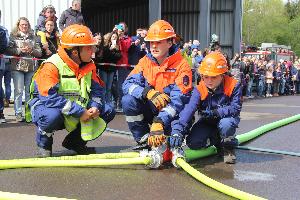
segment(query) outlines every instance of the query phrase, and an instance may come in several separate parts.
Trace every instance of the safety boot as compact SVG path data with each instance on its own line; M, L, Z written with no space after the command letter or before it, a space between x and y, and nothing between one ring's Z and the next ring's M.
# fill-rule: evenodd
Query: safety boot
M51 149L47 149L40 147L38 147L38 149L37 156L43 158L47 157L51 157L52 155L52 150Z
M70 150L74 151L79 155L85 155L92 154L96 153L96 151L94 147L88 147L84 144L75 144L66 139L62 142L62 146L67 149Z
M224 157L224 163L231 164L235 164L236 160L235 149L232 147L224 147L224 154L223 159Z

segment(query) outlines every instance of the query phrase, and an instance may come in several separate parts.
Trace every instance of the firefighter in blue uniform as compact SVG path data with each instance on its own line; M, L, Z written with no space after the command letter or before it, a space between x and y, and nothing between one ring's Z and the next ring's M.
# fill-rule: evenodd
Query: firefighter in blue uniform
M104 90L103 83L96 74L96 67L91 58L97 43L88 27L76 24L68 27L63 31L61 39L61 45L58 50L58 52L43 62L35 74L31 86L31 97L26 110L26 121L31 121L37 126L36 131L36 141L38 148L38 155L42 157L52 156L53 134L55 130L65 129L69 132L62 144L67 149L73 150L79 154L85 154L94 153L95 149L86 147L87 141L95 139L100 136L105 129L107 123L113 119L115 115L115 111L112 107L105 103L103 98Z
M155 147L159 146L163 143L166 143L166 136L170 134L171 130L171 123L189 100L192 87L192 74L191 69L186 60L182 57L179 49L174 44L174 39L176 35L172 26L167 22L163 20L158 20L151 25L149 29L148 34L144 40L150 42L150 53L143 57L127 78L123 84L123 89L124 95L122 99L122 104L124 112L126 116L126 120L136 142L142 146ZM149 133L149 137L145 142L140 140L144 135Z
M207 55L202 62L199 68L199 73L201 76L201 81L193 90L191 98L179 115L179 119L172 122L172 131L170 139L170 145L172 148L181 147L183 139L186 137L186 143L189 148L194 149L200 149L213 145L217 146L218 154L223 156L224 162L232 164L235 163L236 159L234 148L238 143L237 139L235 137L236 128L237 128L240 121L240 112L242 107L241 96L242 98L241 85L236 80L226 75L227 70L228 71L226 59L220 52L215 51ZM191 125L194 115L197 110L200 114L200 118L195 124Z

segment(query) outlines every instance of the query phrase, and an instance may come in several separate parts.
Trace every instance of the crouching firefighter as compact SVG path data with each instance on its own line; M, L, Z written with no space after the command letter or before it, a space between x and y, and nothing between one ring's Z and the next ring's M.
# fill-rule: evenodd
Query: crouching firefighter
M186 60L182 57L180 51L173 42L176 35L172 26L167 22L163 20L158 20L151 25L149 29L148 34L144 40L150 42L150 53L143 57L126 79L123 84L123 89L124 95L122 99L123 110L126 116L126 120L135 140L138 144L137 147L157 147L167 142L166 137L171 133L171 123L189 100L192 88L192 71ZM150 136L144 141L144 137L146 134Z
M31 85L31 98L27 105L26 116L27 121L31 120L37 126L36 131L36 140L39 156L43 157L52 156L53 134L55 130L65 129L69 132L63 141L62 146L79 154L87 154L95 152L95 149L86 147L87 142L100 136L105 129L107 123L111 121L115 115L115 110L107 104L104 104L103 97L104 92L103 83L96 74L96 68L91 58L97 44L97 42L93 37L91 31L86 26L80 25L72 25L63 30L61 41L61 45L58 50L58 53L52 56L42 63L33 77Z
M199 68L199 73L201 76L201 81L193 90L191 98L179 115L180 116L178 120L173 121L170 145L174 147L181 145L184 138L186 135L186 143L189 148L196 149L205 148L212 145L217 146L218 154L224 158L224 162L232 164L235 163L236 159L234 148L238 143L237 139L235 137L236 128L237 128L240 121L240 112L242 107L241 96L242 98L241 85L236 80L226 75L227 70L228 71L226 59L220 52L212 52L205 57ZM200 117L190 130L192 118L197 110L200 114Z

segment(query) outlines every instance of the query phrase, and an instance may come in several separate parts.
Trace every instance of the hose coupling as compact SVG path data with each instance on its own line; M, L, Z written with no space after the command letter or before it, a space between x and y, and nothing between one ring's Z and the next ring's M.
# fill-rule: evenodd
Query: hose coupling
M172 163L174 167L179 168L181 167L179 166L178 166L176 162L178 158L181 158L185 160L184 152L182 148L173 148L172 150L171 148L172 155L173 153L172 158Z

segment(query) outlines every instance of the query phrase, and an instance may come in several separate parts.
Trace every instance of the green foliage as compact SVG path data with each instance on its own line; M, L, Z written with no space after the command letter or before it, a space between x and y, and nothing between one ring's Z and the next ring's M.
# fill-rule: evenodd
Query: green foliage
M260 44L264 42L281 44L286 45L290 45L295 52L300 56L300 44L298 44L300 40L300 4L299 0L288 2L285 6L282 0L243 0L243 22L242 33L243 41L248 45L255 45L260 46Z

